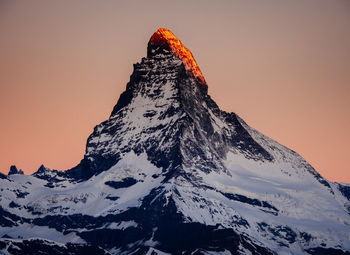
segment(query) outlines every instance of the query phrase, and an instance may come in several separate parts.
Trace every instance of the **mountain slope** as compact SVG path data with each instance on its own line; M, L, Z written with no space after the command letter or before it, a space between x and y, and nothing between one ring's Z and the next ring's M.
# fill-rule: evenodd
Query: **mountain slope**
M84 158L79 165L65 172L53 171L42 166L33 176L14 174L0 179L1 188L0 235L4 237L0 243L6 250L12 241L16 246L30 238L45 238L52 241L37 242L45 248L49 244L59 246L72 241L79 250L84 242L102 252L114 254L183 254L322 254L350 254L350 206L348 185L329 182L321 176L297 153L283 146L250 127L237 114L221 111L207 93L208 87L202 74L190 51L168 30L159 29L150 39L146 57L136 64L126 89L121 95L109 119L96 126L88 139Z

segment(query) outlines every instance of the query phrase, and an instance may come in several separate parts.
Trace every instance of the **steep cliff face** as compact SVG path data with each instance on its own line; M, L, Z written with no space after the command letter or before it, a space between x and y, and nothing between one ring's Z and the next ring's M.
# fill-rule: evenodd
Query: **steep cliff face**
M192 54L169 30L159 29L148 42L147 56L135 65L130 80L108 119L95 127L88 139L84 158L79 165L65 172L51 171L43 166L32 176L14 174L1 179L0 214L0 248L8 251L11 243L23 251L34 244L45 250L51 243L37 238L46 238L64 245L61 250L95 248L99 253L124 254L183 254L346 254L350 249L350 207L348 185L329 182L317 173L301 156L250 127L237 114L221 111L208 94L208 86ZM25 241L35 237L37 241ZM10 238L20 239L14 242ZM82 246L85 241L89 246Z

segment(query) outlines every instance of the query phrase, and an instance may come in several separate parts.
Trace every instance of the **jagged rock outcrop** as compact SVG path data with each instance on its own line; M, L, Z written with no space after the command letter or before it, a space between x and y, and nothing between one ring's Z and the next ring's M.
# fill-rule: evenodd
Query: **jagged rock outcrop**
M19 171L15 165L12 165L10 168L8 175L18 174L22 174L23 175L24 174L22 170L20 169Z

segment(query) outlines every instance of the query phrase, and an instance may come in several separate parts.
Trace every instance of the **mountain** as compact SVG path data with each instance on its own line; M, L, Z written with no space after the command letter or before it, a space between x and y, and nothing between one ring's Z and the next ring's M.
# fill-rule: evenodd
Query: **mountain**
M108 119L95 127L87 142L85 156L76 167L66 171L51 170L42 165L32 176L15 174L0 178L1 191L0 202L0 249L7 254L34 254L39 251L43 254L350 254L350 184L330 182L324 178L298 154L252 128L236 114L222 111L208 94L208 86L191 52L168 30L160 28L152 35L147 48L147 56L135 65L130 80Z

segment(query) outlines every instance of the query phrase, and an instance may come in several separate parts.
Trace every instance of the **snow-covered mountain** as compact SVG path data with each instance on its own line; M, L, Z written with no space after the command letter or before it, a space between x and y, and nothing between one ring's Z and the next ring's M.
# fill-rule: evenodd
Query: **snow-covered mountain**
M67 171L51 170L43 166L31 176L21 174L14 168L8 176L0 175L0 253L9 254L70 254L350 254L350 185L330 182L317 173L301 156L250 127L236 114L222 111L208 95L206 82L190 51L167 29L158 29L148 43L147 56L135 65L130 80L108 119L95 127L87 142L85 155L79 165Z

